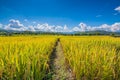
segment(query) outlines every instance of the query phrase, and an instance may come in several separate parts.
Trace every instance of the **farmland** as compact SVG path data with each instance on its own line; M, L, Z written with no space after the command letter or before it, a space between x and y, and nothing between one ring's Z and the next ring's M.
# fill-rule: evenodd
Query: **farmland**
M63 48L66 60L66 64L68 64L71 69L72 69L73 73L76 77L77 80L110 80L119 80L120 78L120 39L118 38L106 37L93 36L95 37L87 37L83 36L85 37L74 37L62 38L61 41Z
M43 79L47 80L49 79L45 77L51 77L49 78L54 79L50 76L54 75L57 70L54 70L54 66L53 68L51 65L59 66L63 66L67 68L60 69L60 70L57 74L59 76L60 71L65 72L67 70L63 71L62 70L67 69L71 72L75 80L119 80L120 78L120 38L116 38L108 36L47 36L43 35L45 36L22 36L0 37L0 80L43 80ZM56 62L50 62L51 60L51 56L54 56L53 51L56 55L57 56L53 59L58 60L56 64ZM56 52L54 51L55 47L57 47ZM58 78L61 80L64 78ZM52 68L52 70L51 71L51 66ZM63 60L62 61L62 62L59 61Z
M48 37L49 38L45 37L46 38L42 37L1 37L0 40L0 79L5 80L41 80L47 75L45 75L47 70L49 69L48 60L49 62L49 57L55 44L56 40L56 38Z

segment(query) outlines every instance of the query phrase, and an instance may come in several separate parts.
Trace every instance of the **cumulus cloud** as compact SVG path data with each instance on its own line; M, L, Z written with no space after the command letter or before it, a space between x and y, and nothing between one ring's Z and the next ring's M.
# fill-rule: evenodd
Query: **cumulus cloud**
M111 30L112 32L116 32L120 31L120 23L116 23L111 26Z
M53 31L54 26L55 25L51 26L50 25L46 23L44 24L38 24L33 28L37 31L40 31L51 32Z
M57 31L62 32L63 31L63 27L61 26L56 26L54 29L55 32L59 32Z
M71 30L66 26L68 25L64 25L63 30L63 32L71 32Z
M90 30L92 31L99 30L110 31L111 26L110 28L110 26L106 24L102 24L102 25L95 27L91 27Z
M35 32L36 31L34 27L35 26L28 26L28 29L26 30L31 31Z
M90 26L82 22L77 26L76 26L72 28L67 27L67 25L62 26L56 25L50 25L47 23L41 24L29 25L25 26L18 20L11 19L9 22L10 23L6 25L0 24L0 28L3 29L8 30L23 31L27 31L25 30L30 31L34 31L35 33L35 31L50 32L76 32L80 31L78 32L92 31L101 30L113 32L120 32L120 22L117 22L111 25L105 24L103 24L99 26Z
M35 26L34 27L35 30L38 31L53 32L71 32L69 31L70 29L66 26L68 25L62 26L64 27L60 26L50 25L47 23L43 24L38 24Z
M85 32L83 31L87 31L87 27L88 27L85 23L81 23L79 24L81 31Z
M72 30L76 32L79 31L81 31L79 27L74 27Z
M116 23L115 23L111 25L105 24L103 24L99 26L91 26L93 27L89 26L88 27L85 23L81 23L77 26L79 27L75 27L71 30L76 31L81 31L79 32L89 31L94 31L99 30L103 31L116 32L120 32L120 22Z
M3 29L10 30L23 31L27 30L26 29L26 27L22 24L21 24L19 20L17 20L11 19L10 21L9 19L9 24L5 26L5 28Z

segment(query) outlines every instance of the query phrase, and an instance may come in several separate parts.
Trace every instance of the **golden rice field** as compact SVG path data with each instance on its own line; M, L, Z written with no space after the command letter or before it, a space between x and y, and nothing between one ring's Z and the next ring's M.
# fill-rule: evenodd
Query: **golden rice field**
M75 75L76 79L77 80L120 80L120 38L116 38L107 36L21 36L17 37L13 36L15 37L0 37L0 80L42 80L48 75L45 73L49 72L49 66L48 62L51 60L49 59L52 53L54 47L58 38L60 38L60 42L62 46L66 62L66 66L70 66L69 67L72 71L73 75Z
M0 80L42 80L46 75L46 71L47 71L49 67L48 63L49 59L49 57L52 51L56 41L56 38L54 37L34 37L27 36L23 37L0 37Z
M82 36L84 37L65 37L61 39L61 42L63 47L64 53L66 60L66 62L72 70L74 75L75 75L77 80L120 80L120 38L106 37L108 36L102 37L95 36L93 37L88 37Z

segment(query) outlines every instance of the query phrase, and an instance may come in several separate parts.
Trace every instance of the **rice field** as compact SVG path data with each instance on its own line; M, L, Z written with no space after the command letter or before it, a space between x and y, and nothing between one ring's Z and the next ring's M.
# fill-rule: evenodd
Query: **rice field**
M120 80L120 38L106 37L108 36L102 37L95 36L91 37L88 37L85 36L81 37L67 37L61 38L61 42L63 47L64 53L66 60L66 64L72 69L73 73L76 77L77 80Z
M29 36L26 36L22 37L0 37L0 80L42 80L46 75L46 71L49 70L49 64L48 66L49 57L52 51L56 41L56 38L54 37L35 37Z
M120 80L120 38L116 38L107 36L15 36L17 37L14 36L10 37L0 37L0 80L42 80L47 76L50 71L49 63L50 59L50 57L58 39L59 38L60 39L60 43L62 47L63 52L65 59L65 65L66 67L71 69L72 70L72 74L75 76L76 80Z

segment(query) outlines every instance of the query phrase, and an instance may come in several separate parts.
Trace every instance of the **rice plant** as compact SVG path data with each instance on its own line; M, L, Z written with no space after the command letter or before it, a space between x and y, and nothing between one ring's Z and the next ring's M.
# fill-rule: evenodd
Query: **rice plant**
M90 37L85 36L81 37L63 37L61 38L61 42L63 47L64 53L66 60L66 64L69 65L72 70L74 75L75 75L77 80L120 80L120 38L106 37L108 36L102 37L94 36Z
M46 75L46 71L49 70L49 64L48 66L49 57L52 51L56 41L56 39L55 37L51 37L47 36L45 37L39 36L41 37L29 36L24 36L20 37L0 37L0 80L42 80Z

